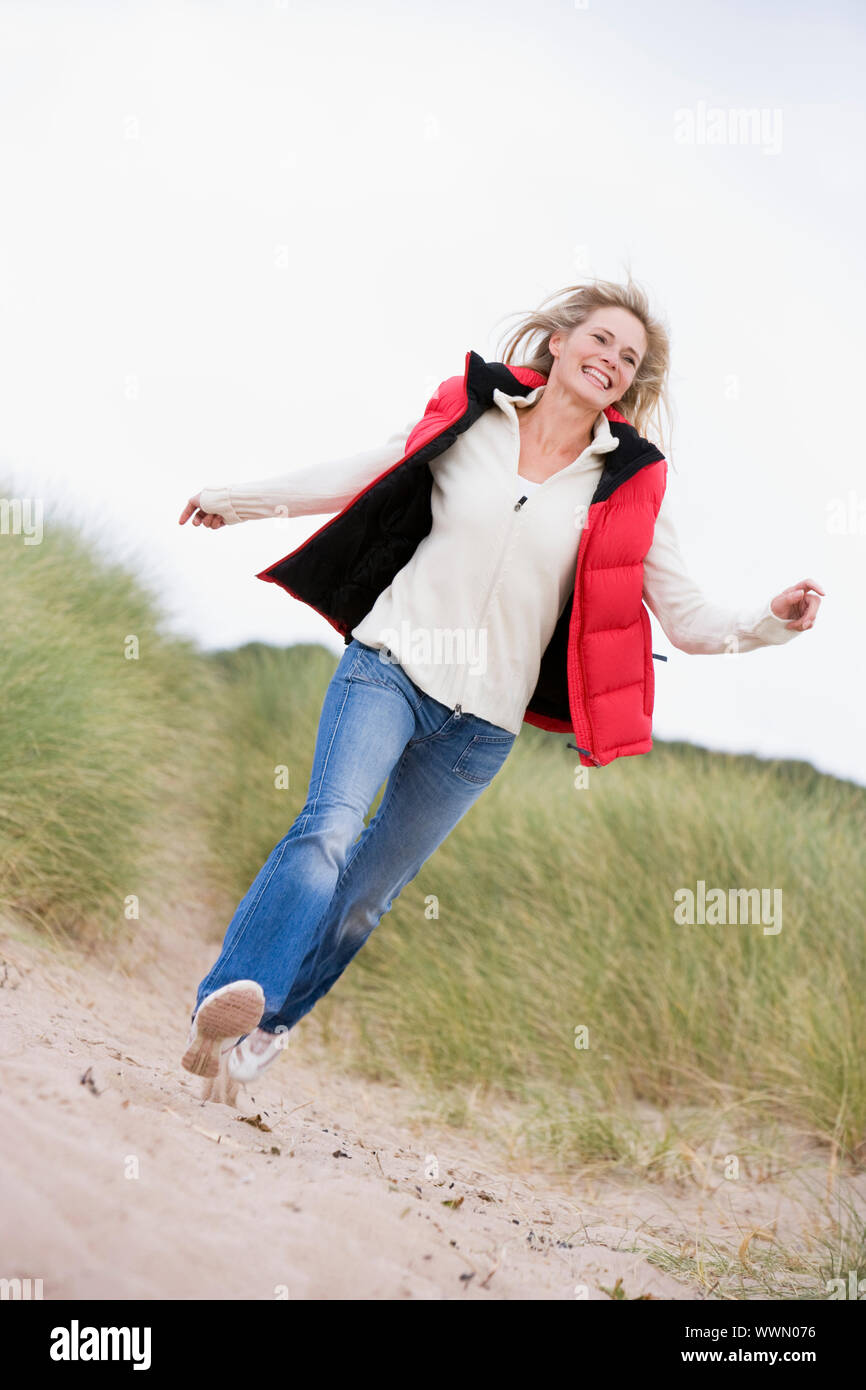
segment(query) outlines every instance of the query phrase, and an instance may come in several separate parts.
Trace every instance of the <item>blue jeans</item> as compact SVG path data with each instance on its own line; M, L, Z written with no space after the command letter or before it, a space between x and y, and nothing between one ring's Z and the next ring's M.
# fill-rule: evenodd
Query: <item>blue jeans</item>
M306 802L286 835L278 842L239 905L228 928L218 960L198 988L196 1009L208 993L239 979L255 979L262 987L267 1005L259 1027L274 1032L292 1028L333 985L396 898L496 775L511 751L516 735L482 718L442 704L418 688L394 658L353 638L346 648L325 692ZM388 779L381 802L368 827L363 822L378 790Z

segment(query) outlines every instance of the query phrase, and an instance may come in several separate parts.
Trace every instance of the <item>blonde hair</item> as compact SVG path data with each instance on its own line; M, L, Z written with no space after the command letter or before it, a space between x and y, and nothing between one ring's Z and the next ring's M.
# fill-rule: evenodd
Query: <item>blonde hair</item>
M672 413L668 382L670 367L670 345L668 327L651 312L647 295L629 273L626 283L621 284L601 279L594 279L559 291L545 299L538 308L524 315L505 341L499 361L527 367L549 377L554 359L549 346L550 337L557 331L567 333L586 321L597 308L619 307L633 314L643 325L647 340L647 349L629 388L614 406L642 436L650 438L666 454L665 436L670 444ZM663 405L668 423L668 432L662 427L661 412ZM515 355L522 346L519 363L514 361Z

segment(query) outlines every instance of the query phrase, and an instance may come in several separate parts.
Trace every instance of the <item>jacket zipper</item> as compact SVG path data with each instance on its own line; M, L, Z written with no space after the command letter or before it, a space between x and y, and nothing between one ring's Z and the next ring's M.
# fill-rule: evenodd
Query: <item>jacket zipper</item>
M493 592L498 581L504 561L510 542L514 521L513 517L508 527L507 534L502 546L501 553L493 577L488 586L484 601L480 611L482 621L486 617ZM513 507L513 512L517 513L528 497L522 496Z
M481 621L486 616L491 598L500 574L504 560L510 541L514 521L512 517L493 578L490 583L481 610ZM513 506L513 512L517 514L527 500L527 495L521 495L518 500Z
M509 545L514 522L512 518L493 577L489 585L481 611L481 620L483 621L487 614L492 595L499 577ZM527 495L522 495L512 508L514 513L519 512L522 506L527 500ZM458 703L453 711L458 718L462 717L462 706Z

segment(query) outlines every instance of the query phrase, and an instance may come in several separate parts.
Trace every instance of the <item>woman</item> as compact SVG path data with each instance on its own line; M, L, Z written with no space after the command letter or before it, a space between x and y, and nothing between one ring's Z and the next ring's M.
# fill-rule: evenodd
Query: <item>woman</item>
M348 643L325 694L307 797L293 825L272 852L236 910L217 962L199 986L183 1067L206 1078L205 1095L233 1101L238 1085L253 1082L283 1048L288 1032L333 985L385 912L504 765L523 722L577 735L581 763L591 767L650 750L654 682L647 604L676 648L706 654L780 644L813 625L823 591L809 578L742 613L709 603L686 573L665 499L666 459L642 433L667 397L669 340L638 285L596 281L562 291L521 322L498 363L467 352L464 374L441 383L423 414L379 449L275 479L202 491L189 500L179 519L214 529L249 519L338 513L297 549L258 576L318 609ZM386 778L382 802L368 828L363 819ZM520 345L533 344L528 361L510 366Z

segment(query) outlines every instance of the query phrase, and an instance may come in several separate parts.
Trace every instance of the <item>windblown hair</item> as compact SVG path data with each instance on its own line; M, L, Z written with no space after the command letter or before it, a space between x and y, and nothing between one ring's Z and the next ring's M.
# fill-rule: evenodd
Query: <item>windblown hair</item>
M555 331L568 332L587 320L596 309L613 306L627 310L640 320L647 336L647 350L629 389L614 406L641 435L651 439L663 452L667 452L661 414L663 406L670 427L672 416L668 382L670 366L670 344L667 326L651 312L647 294L630 276L624 284L598 279L571 286L550 296L536 309L525 315L506 339L498 359L506 364L529 367L547 377L555 360L549 348L549 339Z

